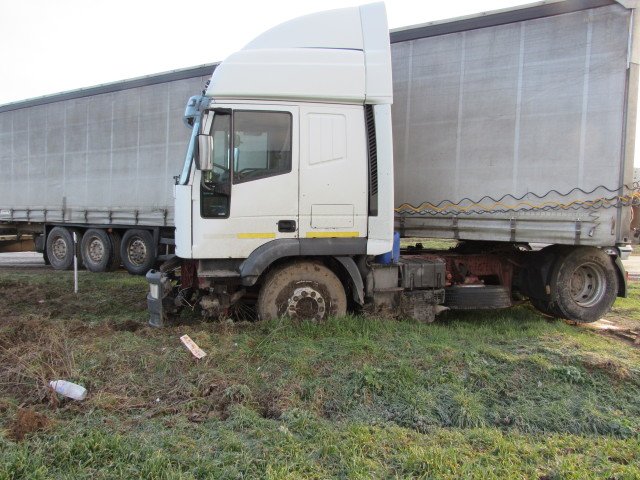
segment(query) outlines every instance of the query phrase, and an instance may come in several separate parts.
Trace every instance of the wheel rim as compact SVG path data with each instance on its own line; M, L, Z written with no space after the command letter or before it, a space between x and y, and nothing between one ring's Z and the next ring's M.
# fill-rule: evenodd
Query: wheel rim
M95 263L101 262L104 257L105 250L104 245L102 241L96 237L95 237L90 240L88 251L88 255L91 261Z
M604 270L597 264L590 263L579 266L573 273L570 282L570 289L572 298L579 306L587 308L598 304L605 294L606 286L606 279Z
M144 241L139 238L137 238L130 242L127 252L129 261L133 264L139 266L143 265L147 256L147 249Z
M67 245L65 241L62 237L56 237L52 244L52 251L53 255L57 260L61 261L65 259L67 255Z
M326 314L327 302L321 293L316 289L309 286L305 286L296 288L288 300L286 314L292 318L322 320Z

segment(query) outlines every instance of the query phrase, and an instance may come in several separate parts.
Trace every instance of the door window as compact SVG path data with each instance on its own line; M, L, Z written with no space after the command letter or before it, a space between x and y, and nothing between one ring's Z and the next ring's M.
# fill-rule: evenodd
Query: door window
M235 184L282 174L290 172L292 159L291 146L292 140L292 115L286 112L250 111L235 111L234 116L234 159L233 163L234 177L233 183Z

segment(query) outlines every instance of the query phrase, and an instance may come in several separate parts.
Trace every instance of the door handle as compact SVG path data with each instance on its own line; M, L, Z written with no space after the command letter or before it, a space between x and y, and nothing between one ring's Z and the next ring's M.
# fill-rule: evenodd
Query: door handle
M294 220L281 220L279 221L278 222L278 231L280 232L287 233L291 233L296 231L296 221Z

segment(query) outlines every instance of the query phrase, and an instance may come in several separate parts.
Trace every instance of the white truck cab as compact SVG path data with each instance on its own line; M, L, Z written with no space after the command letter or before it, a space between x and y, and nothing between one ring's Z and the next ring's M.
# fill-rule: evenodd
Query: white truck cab
M215 70L202 103L201 120L193 133L195 142L200 146L200 154L186 159L189 164L195 159L200 161L200 168L189 168L176 187L176 211L192 215L177 215L176 236L176 254L183 259L247 258L263 244L284 239L340 239L359 247L354 253L381 254L391 250L393 230L393 172L390 105L392 101L391 66L387 23L383 3L305 16L273 28L227 59ZM205 148L210 158L202 159Z
M185 263L182 263L182 287L212 290L199 302L206 316L215 316L230 303L223 297L244 296L247 289L256 288L263 298L265 273L299 263L303 268L325 269L334 284L344 275L356 301L364 302L364 285L355 261L390 252L393 246L393 155L391 125L392 83L389 35L384 4L375 4L329 11L295 19L269 30L226 59L215 70L204 96L191 98L187 114L194 129L182 176L175 188L176 226L176 256L192 265L192 280L185 281ZM345 313L346 293L341 291L338 308L322 310L322 316ZM311 285L308 296L321 296L321 287ZM269 317L265 310L258 308L260 317ZM319 311L317 302L310 311ZM337 273L329 264L337 265Z

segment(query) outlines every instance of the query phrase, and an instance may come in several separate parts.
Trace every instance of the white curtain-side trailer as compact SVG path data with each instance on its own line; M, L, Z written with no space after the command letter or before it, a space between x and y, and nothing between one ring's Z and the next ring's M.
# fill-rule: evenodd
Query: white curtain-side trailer
M0 251L38 250L44 253L45 260L57 269L67 269L73 265L73 234L76 234L78 253L85 267L93 271L103 271L123 264L131 273L144 274L167 252L172 252L174 219L173 180L183 162L189 132L182 120L185 103L194 92L201 91L215 66L206 66L154 75L0 106Z

